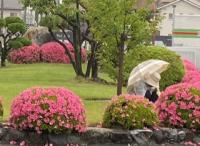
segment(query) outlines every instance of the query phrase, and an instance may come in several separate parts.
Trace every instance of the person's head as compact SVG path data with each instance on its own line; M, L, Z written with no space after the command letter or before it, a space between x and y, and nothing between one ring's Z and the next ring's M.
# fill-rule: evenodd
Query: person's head
M145 83L146 83L151 86L153 87L157 87L155 88L159 89L159 82L161 78L160 74L155 72L156 73L150 74L144 77L144 79Z

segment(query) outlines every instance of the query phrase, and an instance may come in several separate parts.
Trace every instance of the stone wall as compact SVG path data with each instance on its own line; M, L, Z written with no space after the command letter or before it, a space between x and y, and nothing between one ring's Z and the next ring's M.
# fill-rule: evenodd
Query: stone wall
M0 145L5 146L11 142L9 141L16 141L18 146L20 142L25 141L27 146L44 146L48 143L54 146L165 146L175 145L174 146L184 145L188 143L192 143L197 145L200 144L200 135L189 130L185 129L180 129L160 128L156 130L146 129L141 129L129 131L118 130L108 129L103 128L89 127L85 133L81 134L58 134L60 135L52 134L43 134L39 135L34 132L21 132L11 128L4 126L0 128Z

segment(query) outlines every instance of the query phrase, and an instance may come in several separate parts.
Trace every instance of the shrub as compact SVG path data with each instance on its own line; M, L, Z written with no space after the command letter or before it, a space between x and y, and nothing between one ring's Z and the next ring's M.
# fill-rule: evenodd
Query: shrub
M164 72L161 75L160 85L160 89L163 90L167 87L173 84L178 83L181 81L184 75L184 67L181 59L179 55L176 54L176 53L165 48L153 46L149 46L149 47L142 46L142 47L135 48L130 51L126 57L125 62L125 79L127 80L132 69L138 65L138 64L150 59L157 59L169 62L170 64L169 68Z
M50 42L43 44L41 47L41 54L42 60L43 62L54 63L65 63L69 64L70 62L69 58L65 53L65 49L59 44L55 42Z
M103 126L109 128L113 128L117 127L125 129L129 129L129 130L137 128L144 128L145 126L149 127L154 125L158 123L158 118L156 113L154 109L154 105L148 101L148 100L143 97L128 95L121 95L118 97L114 97L111 102L107 107L104 114L103 121Z
M182 82L184 83L188 83L192 84L198 81L200 81L200 72L196 70L192 71L186 71L186 73L184 77L183 78Z
M41 47L40 47L34 44L33 45L24 47L20 49L11 51L8 56L8 60L12 63L21 64L35 63L39 62L56 63L65 63L69 64L70 63L70 59L69 58L65 53L65 51L63 47L59 44L55 42L51 42L43 44ZM74 51L73 47L70 43L66 44L66 45L70 52L72 56L72 57L74 61ZM82 48L82 61L86 63L87 57L86 49ZM28 43L24 41L23 43Z
M44 62L57 63L68 63L69 65L70 61L69 57L65 54L65 50L61 45L56 42L48 42L50 43L46 43L41 46L41 50L42 54L41 52L42 59ZM73 46L69 43L66 44L66 45L70 52L72 56L72 57L74 61L74 50ZM86 52L86 51L83 47L82 49L82 61L85 62L86 62L87 57Z
M183 63L184 65L185 71L193 71L197 70L197 69L194 64L190 61L186 59L183 59Z
M39 46L35 45L37 44L33 44L30 46L26 46L20 49L17 49L16 51L16 49L10 52L8 56L8 60L12 63L19 64L27 64L40 62L40 51Z
M182 127L187 128L200 129L200 88L196 86L189 84L185 83L181 83L179 84L173 85L169 87L163 92L162 91L161 95L156 103L156 109L159 115L160 120L165 126L176 127Z
M49 132L56 133L76 131L77 132L84 132L86 124L85 121L85 111L83 105L78 96L69 90L64 88L32 88L22 92L20 95L18 95L12 104L11 109L11 117L10 119L11 125L20 130L34 130L39 133L44 132Z

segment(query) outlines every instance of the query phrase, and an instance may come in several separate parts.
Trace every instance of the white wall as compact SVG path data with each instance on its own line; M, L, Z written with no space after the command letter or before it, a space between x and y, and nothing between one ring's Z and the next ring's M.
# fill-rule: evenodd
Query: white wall
M174 4L175 5L176 5L175 11L176 17L180 16L181 15L191 15L191 17L189 16L186 18L182 19L182 21L178 20L179 21L175 21L175 27L177 27L177 26L182 28L186 26L188 27L186 28L190 28L194 26L195 26L196 29L198 27L200 29L199 21L197 24L197 20L194 21L190 20L194 18L195 17L191 18L192 16L193 15L200 15L200 9L197 8L183 1L181 1ZM160 35L162 35L167 36L172 34L172 27L173 19L169 19L169 14L173 15L173 8L171 4L170 6L163 8L160 11L161 16L164 16L164 18L161 23L160 28Z
M5 17L3 18L8 17L9 17L11 13L16 13L18 17L23 18L21 12L22 11L10 10L4 10L3 16Z
M190 60L193 64L195 64L196 67L200 69L200 56L199 58L200 54L200 47L168 47L169 49L174 51L178 54L183 58Z

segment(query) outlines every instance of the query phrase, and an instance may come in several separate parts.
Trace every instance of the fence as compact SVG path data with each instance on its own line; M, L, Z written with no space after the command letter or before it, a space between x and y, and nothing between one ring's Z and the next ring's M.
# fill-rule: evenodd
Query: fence
M200 69L200 46L198 47L188 47L176 46L178 47L174 46L176 47L168 47L169 49L174 51L178 53L176 54L178 54L183 58L185 58L189 60L196 65L196 67Z

